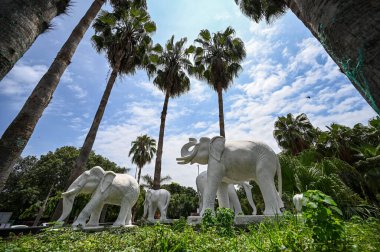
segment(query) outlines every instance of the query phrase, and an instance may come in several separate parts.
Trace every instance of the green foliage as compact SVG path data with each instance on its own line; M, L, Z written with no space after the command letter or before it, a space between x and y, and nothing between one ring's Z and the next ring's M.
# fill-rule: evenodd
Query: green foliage
M204 230L208 230L211 228L215 228L217 233L222 236L233 236L234 234L234 211L229 208L218 208L215 214L214 213L211 209L206 209L202 217L202 229Z
M9 178L4 189L0 194L0 209L3 211L9 211L13 212L12 218L19 219L33 220L43 202L48 195L50 189L53 185L53 189L46 208L43 217L48 219L53 212L63 190L64 190L72 168L79 153L77 148L69 146L58 148L53 152L49 152L39 158L31 156L26 157L19 160ZM124 172L125 168L118 166L106 158L91 152L88 161L86 165L86 169L90 169L97 164L106 170L111 170L117 172ZM77 208L76 206L81 207L82 197L78 197L73 209L73 218Z
M183 228L177 230L173 227L163 225L147 226L135 228L111 228L103 232L91 233L80 232L69 229L62 229L58 231L48 230L36 235L28 235L14 236L8 239L0 239L0 251L68 251L72 252L93 251L134 251L138 252L145 251L199 251L203 252L214 251L289 251L302 252L306 251L315 252L329 249L321 243L313 240L313 229L291 215L287 214L282 218L278 220L268 220L256 225L252 225L244 230L240 230L233 236L227 236L216 233L214 227L200 232L188 225L183 225ZM377 251L380 246L379 232L380 228L380 220L371 218L366 220L354 217L351 221L342 222L343 227L342 236L347 239L341 239L339 244L329 251Z
M341 242L340 240L343 238L343 224L339 217L341 217L342 213L333 199L329 196L317 190L309 190L304 193L304 200L302 209L303 213L302 215L305 221L306 225L310 227L313 231L313 238L315 241L324 244L321 246L326 246L332 248Z
M183 216L189 216L197 210L198 204L198 195L196 191L191 187L186 187L182 186L177 183L171 182L173 183L163 185L160 187L169 191L171 195L170 203L167 212L168 217L173 219L177 219Z

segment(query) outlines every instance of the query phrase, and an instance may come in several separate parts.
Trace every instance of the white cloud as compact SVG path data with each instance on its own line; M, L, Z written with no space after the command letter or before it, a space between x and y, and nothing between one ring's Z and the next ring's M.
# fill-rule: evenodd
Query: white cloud
M47 70L47 66L43 65L29 65L21 61L16 64L6 77L0 82L0 93L9 96L20 95L24 95L30 93L44 74L45 74Z
M68 88L74 92L76 98L77 97L78 99L82 99L86 97L88 93L87 91L82 88L79 85L71 84L67 86Z

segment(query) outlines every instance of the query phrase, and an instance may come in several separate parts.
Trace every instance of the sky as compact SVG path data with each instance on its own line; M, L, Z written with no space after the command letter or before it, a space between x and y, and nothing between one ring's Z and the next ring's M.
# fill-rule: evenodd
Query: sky
M226 136L227 140L248 140L265 142L277 152L281 151L273 136L274 123L278 117L291 113L295 115L305 112L314 126L326 130L325 126L335 123L351 126L357 123L365 124L376 115L314 37L290 11L269 25L264 22L257 24L245 17L232 0L175 0L148 0L148 11L158 27L153 37L154 43L164 44L174 34L176 41L185 36L190 46L202 29L209 29L211 33L225 30L230 25L236 30L236 35L244 41L248 55L242 64L243 70L230 89L223 93ZM109 66L104 55L98 54L92 46L90 38L95 32L90 28L79 46L55 93L51 102L41 118L22 156L33 155L39 156L60 147L69 145L81 147L94 117L110 73ZM136 167L128 156L132 141L139 135L146 134L158 140L161 114L164 96L151 82L144 71L138 71L135 75L119 77L113 89L93 148L96 153L104 156L121 166L131 168L130 174L134 176ZM211 137L219 135L217 95L206 83L191 77L191 91L178 98L170 99L165 131L162 168L162 176L171 175L172 181L195 188L195 179L198 173L197 165L178 165L174 158L179 157L182 145L188 142L188 137ZM2 134L17 114L35 86L48 68L59 50L92 1L75 1L67 14L53 19L53 29L39 37L33 45L0 83L0 134ZM154 161L142 169L142 174L154 174ZM200 172L206 170L207 166L200 166Z

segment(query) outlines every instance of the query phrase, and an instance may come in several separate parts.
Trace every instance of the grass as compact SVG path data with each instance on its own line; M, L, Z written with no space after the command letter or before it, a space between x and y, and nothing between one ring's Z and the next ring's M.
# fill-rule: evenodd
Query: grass
M65 228L61 231L46 231L37 235L29 235L15 236L0 240L0 251L137 251L247 251L380 251L380 220L372 218L365 220L355 217L348 221L343 222L343 235L338 241L331 241L331 245L327 243L322 244L317 242L313 239L313 230L293 215L286 215L285 217L275 221L266 221L243 229L233 228L233 233L226 234L217 230L218 226L205 228L191 227L182 223L171 226L159 225L134 228L117 228L95 233L86 233Z

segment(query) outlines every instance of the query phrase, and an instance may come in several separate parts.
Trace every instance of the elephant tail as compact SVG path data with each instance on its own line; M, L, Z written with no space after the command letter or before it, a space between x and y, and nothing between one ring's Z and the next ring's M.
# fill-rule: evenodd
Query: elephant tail
M281 167L278 157L277 160L277 169L278 185L278 192L281 199L282 196L282 178Z

